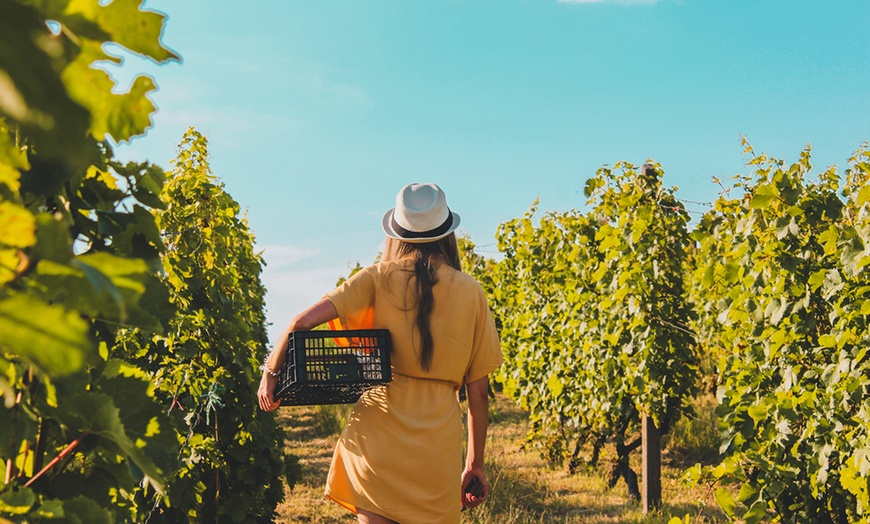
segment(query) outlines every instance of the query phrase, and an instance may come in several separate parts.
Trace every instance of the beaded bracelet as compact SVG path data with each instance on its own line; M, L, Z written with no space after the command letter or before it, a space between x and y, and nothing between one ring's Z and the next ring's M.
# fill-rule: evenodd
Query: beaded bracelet
M268 354L263 363L259 369L266 372L273 377L278 377L281 375L277 372L273 372L267 365L266 362L268 359Z

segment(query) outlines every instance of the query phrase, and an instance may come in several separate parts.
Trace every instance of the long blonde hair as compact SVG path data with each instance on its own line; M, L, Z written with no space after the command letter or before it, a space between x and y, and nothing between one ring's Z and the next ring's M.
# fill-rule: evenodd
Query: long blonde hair
M446 263L455 270L461 271L461 266L456 238L454 232L437 241L425 243L412 243L387 237L381 259L382 263L402 260L408 258L414 260L414 271L417 305L416 324L421 336L421 348L420 363L422 368L428 371L431 367L434 344L430 324L430 317L434 307L434 300L432 289L437 281L437 269L441 263Z

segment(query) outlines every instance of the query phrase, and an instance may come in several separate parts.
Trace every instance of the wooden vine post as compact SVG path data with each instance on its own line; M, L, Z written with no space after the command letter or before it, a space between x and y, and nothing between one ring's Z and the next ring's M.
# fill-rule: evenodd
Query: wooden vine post
M641 501L644 513L660 508L661 504L661 436L660 431L649 416L643 414L642 421L642 486Z
M642 486L641 501L644 514L661 507L661 436L660 431L649 416L645 414L642 417ZM645 176L652 178L654 174L654 166L650 164L645 164L642 169Z

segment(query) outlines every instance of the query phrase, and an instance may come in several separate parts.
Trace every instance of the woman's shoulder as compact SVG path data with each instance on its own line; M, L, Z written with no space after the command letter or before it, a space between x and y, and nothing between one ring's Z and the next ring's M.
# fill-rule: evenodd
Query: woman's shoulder
M451 268L454 273L457 280L462 282L467 285L479 287L479 283L474 277L467 273Z
M461 289L466 290L471 293L483 293L482 287L475 278L468 274L445 265L445 268L450 274L451 287L455 287Z
M378 264L376 263L371 265L365 266L360 269L355 270L345 281L350 281L362 279L366 278L370 278L378 273Z
M409 259L398 259L400 260L383 261L379 261L366 268L379 275L388 275L397 270L408 270L413 271L413 260Z
M439 265L438 270L438 282L448 282L452 292L460 290L470 293L483 294L483 289L479 283L475 278L444 263ZM407 258L385 262L380 261L368 267L363 269L363 271L369 271L372 276L377 275L377 277L382 278L397 274L397 272L401 272L412 275L414 271L414 263L413 259Z

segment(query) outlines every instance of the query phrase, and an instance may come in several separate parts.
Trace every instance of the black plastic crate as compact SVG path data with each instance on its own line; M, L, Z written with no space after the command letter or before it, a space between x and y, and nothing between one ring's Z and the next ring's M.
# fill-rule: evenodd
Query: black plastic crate
M320 331L296 331L290 333L285 363L281 370L275 396L281 399L281 405L354 404L365 390L391 381L390 353L391 347L389 330L324 330Z

